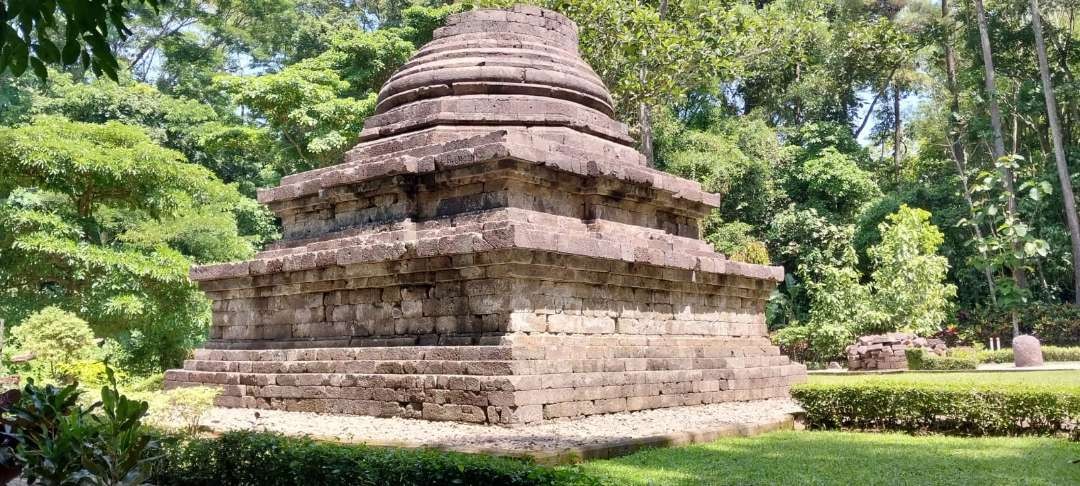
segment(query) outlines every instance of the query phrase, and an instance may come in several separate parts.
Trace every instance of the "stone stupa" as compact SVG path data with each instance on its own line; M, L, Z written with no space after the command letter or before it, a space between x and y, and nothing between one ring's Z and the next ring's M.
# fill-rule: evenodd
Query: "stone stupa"
M380 90L376 111L341 164L284 177L278 187L259 192L259 199L281 217L285 237L250 261L195 267L190 274L214 303L209 339L181 369L166 372L167 387L201 384L223 385L218 405L226 406L509 424L563 417L788 396L789 385L805 380L805 367L789 361L767 338L764 305L783 269L728 261L700 239L699 220L721 200L695 183L648 167L622 123L615 121L611 97L599 78L579 56L577 27L562 15L538 8L516 7L509 10L477 10L454 15Z

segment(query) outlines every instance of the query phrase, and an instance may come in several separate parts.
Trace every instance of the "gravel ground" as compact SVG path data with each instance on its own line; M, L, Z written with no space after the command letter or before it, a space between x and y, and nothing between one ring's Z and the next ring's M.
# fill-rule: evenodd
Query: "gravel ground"
M704 431L728 425L751 425L771 422L781 419L787 414L802 410L794 401L783 399L714 404L592 416L570 420L549 421L539 424L508 427L405 419L244 409L214 408L202 419L202 424L215 431L242 430L270 431L296 436L308 436L351 443L368 443L380 445L425 446L462 450L473 449L493 449L511 452L550 451L608 443L613 441L689 431Z

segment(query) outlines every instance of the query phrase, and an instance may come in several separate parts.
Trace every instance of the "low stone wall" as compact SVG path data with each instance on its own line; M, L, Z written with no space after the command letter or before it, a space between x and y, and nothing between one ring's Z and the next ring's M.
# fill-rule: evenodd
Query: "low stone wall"
M849 370L897 370L908 369L906 354L906 350L910 348L923 348L942 357L946 354L947 349L943 340L918 337L914 334L902 333L889 333L882 335L872 335L860 337L855 344L848 346L846 350Z

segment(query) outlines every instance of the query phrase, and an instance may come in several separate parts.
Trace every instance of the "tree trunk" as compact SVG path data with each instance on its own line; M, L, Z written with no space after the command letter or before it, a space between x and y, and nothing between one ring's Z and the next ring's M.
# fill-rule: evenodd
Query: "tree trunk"
M646 102L643 101L639 103L639 127L641 147L641 152L645 155L646 161L648 167L655 167L655 158L653 142L653 132L651 122L650 108ZM658 7L658 15L662 21L666 16L668 8L668 4L667 0L661 0ZM644 89L646 83L647 73L644 65L640 65L638 71L639 82ZM644 46L642 49L642 58L645 58Z
M990 113L992 132L992 156L995 162L1005 156L1005 149L1003 140L1001 115L996 90L996 82L987 22L983 0L974 0L976 11L985 76L985 86L988 102L988 109ZM1002 168L1001 173L1007 192L1007 214L1017 221L1017 209L1014 178L1011 170L1007 168ZM1026 277L1022 266L1018 265L1011 269L1013 278L1018 287L1026 287ZM1014 251L1019 252L1018 244L1014 243ZM1019 332L1014 324L1014 332Z
M639 103L639 128L641 140L641 150L646 158L647 165L650 167L655 167L652 126L651 122L650 107L644 102Z
M894 165L898 183L900 179L899 172L900 174L901 162L902 122L900 108L901 96L899 86L894 83L893 90L893 104L894 118L893 135L894 149L893 153Z
M1056 164L1064 205L1067 226L1070 235L1074 283L1074 303L1080 306L1080 222L1078 218L1068 165L1067 164L1061 127L1058 117L1056 101L1052 82L1049 71L1038 0L1030 0L1032 20L1032 24L1045 100L1048 121L1050 128Z
M802 106L801 99L797 94L794 98L794 120L797 125L802 124ZM795 71L795 75L796 85L799 85L801 82L801 62L796 62Z
M966 162L966 153L959 135L957 124L957 115L960 109L959 104L959 87L957 81L957 71L955 51L952 42L951 34L946 32L943 42L945 60L946 86L949 93L949 112L946 138L951 156L959 174L964 198L970 213L974 216L974 205L967 179ZM987 283L991 304L996 306L997 302L993 276L989 267L984 266L983 273ZM948 0L941 0L942 19L947 19L950 15ZM984 237L981 227L973 220L972 225L976 237L981 241ZM986 260L986 252L980 249L980 255Z
M950 143L953 156L962 165L966 164L966 155L961 141L957 135L956 125L957 115L960 111L959 100L959 88L957 82L957 72L956 57L950 33L946 33L944 44L946 79L946 86L950 94L948 128L947 139ZM942 17L947 18L950 14L947 0L941 0Z

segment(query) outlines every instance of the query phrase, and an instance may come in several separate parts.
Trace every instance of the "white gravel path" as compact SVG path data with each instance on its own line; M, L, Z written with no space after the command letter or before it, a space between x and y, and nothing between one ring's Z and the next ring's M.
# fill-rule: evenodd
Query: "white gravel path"
M244 430L270 431L295 436L307 436L344 442L415 447L422 446L461 450L499 450L509 452L554 451L672 433L708 431L731 425L756 425L781 420L788 414L802 410L795 402L784 398L758 401L726 403L591 416L570 420L549 421L539 424L508 427L406 419L245 409L214 408L202 419L202 424L215 431Z

